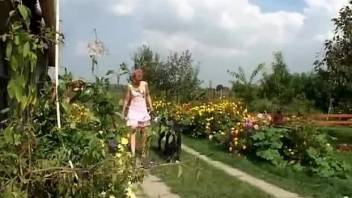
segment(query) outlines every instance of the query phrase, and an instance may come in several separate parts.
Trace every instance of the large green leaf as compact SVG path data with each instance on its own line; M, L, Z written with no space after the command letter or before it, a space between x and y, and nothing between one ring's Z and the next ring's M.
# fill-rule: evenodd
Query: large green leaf
M29 19L29 15L30 13L28 8L22 4L19 4L18 7L18 9L20 13L23 18L23 19L27 21Z
M19 66L19 64L16 56L11 56L10 60L10 64L11 68L13 71L17 71L17 69Z
M23 50L23 55L25 59L29 54L30 52L30 43L28 42L27 41L24 45Z
M24 93L25 79L21 76L18 77L13 79L9 81L8 87L7 87L10 98L15 98L20 101L22 100Z
M8 42L6 48L6 57L9 61L12 53L12 51L13 47L11 42Z
M9 127L5 129L3 133L4 135L4 137L5 143L9 144L13 143L13 128L11 127Z

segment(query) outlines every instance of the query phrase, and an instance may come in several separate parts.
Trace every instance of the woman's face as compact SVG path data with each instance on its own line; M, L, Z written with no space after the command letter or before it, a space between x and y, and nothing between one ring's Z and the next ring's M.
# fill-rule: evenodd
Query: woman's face
M134 80L138 82L138 81L142 81L143 79L143 73L141 72L136 72L135 77L134 75Z

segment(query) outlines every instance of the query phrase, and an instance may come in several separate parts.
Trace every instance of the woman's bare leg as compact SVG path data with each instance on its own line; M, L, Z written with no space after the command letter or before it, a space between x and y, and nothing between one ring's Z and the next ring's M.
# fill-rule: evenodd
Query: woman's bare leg
M147 151L148 147L147 149L148 133L148 128L146 127L142 128L141 127L142 141L142 147L141 145L142 151L142 156L143 158L146 157Z
M135 155L136 147L136 129L132 129L132 132L130 136L130 142L132 157L136 156Z

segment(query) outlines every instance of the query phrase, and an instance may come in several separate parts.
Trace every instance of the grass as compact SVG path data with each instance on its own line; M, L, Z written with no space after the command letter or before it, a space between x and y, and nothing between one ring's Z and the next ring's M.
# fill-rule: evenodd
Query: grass
M220 161L231 166L239 169L259 178L281 187L292 192L295 192L304 196L324 198L341 198L345 196L352 197L352 179L327 178L323 178L310 176L303 172L299 172L286 168L278 168L266 163L262 163L254 161L235 155L230 154L226 152L224 147L219 145L213 144L206 140L195 139L188 137L183 137L183 143L199 152L212 158L212 159ZM352 154L341 154L341 158L348 160L352 164Z
M164 166L153 168L151 173L159 177L170 187L173 192L183 198L213 198L217 197L226 198L232 198L237 197L246 198L250 198L254 197L259 198L272 197L263 192L226 174L226 173L220 170L216 169L202 161L197 159L193 156L182 152L182 168L180 171L180 165ZM164 160L158 156L156 152L152 150L150 154L152 160L160 162ZM178 175L182 169L182 175Z
M332 137L335 138L334 143L338 144L345 143L352 144L352 127L344 127L340 126L342 127L322 127L321 126L320 131L325 132Z

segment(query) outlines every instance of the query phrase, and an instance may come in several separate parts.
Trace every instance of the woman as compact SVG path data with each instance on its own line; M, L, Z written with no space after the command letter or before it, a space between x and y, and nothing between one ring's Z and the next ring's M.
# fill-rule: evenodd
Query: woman
M150 118L149 112L153 111L151 98L150 96L147 82L142 81L143 77L143 71L140 69L138 69L133 72L132 79L132 83L128 85L128 88L124 103L123 114L127 120L127 124L131 129L132 132L130 138L130 143L132 155L133 156L135 155L136 145L136 133L139 129L143 136L143 140L142 145L143 151L147 142L147 127L150 126L150 122L151 116ZM145 157L145 151L142 153L142 157Z

